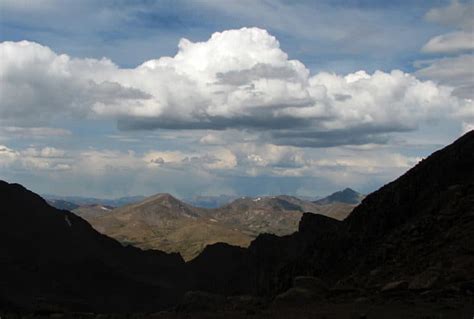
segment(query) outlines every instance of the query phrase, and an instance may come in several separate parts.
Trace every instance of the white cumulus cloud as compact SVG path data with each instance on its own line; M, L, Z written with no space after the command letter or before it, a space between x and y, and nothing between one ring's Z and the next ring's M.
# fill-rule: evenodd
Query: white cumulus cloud
M0 69L0 93L2 97L0 104L0 122L17 126L36 126L44 124L53 117L62 116L117 119L120 129L168 129L251 130L270 137L275 144L282 144L313 147L374 142L380 142L387 133L414 130L425 121L444 117L446 113L454 113L473 102L452 95L452 88L421 80L412 75L396 70L389 72L377 71L371 74L362 71L345 75L322 73L312 75L300 61L290 59L280 47L278 40L265 30L256 27L214 33L207 41L197 42L181 39L175 56L150 60L132 69L120 68L108 59L75 59L63 54L58 54L46 47L32 42L5 42L0 45L0 53L3 59ZM202 143L217 143L210 137Z

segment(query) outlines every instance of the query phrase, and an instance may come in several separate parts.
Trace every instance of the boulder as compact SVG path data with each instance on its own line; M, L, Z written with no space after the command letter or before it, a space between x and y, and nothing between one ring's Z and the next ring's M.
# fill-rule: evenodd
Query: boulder
M409 284L408 289L411 290L415 290L420 291L433 289L436 284L437 283L439 278L439 274L438 272L430 271L425 271L413 277L413 278Z
M240 295L236 296L231 296L226 298L232 310L245 312L248 313L256 313L261 310L264 306L264 302L261 298L249 295Z
M354 286L352 278L344 278L346 279L339 280L334 286L329 289L330 295L334 296L337 295L349 295L357 294L359 293L359 289Z
M316 277L308 276L298 276L294 278L293 283L293 287L295 288L299 288L308 290L317 295L323 295L327 293L328 289L328 288L325 282L324 282L320 279Z
M381 292L393 292L406 290L408 288L409 284L408 282L404 280L399 280L401 281L396 281L388 283L381 289Z
M274 305L278 306L283 305L304 305L310 303L314 298L314 293L308 289L298 288L293 287L286 291L276 296L274 301Z

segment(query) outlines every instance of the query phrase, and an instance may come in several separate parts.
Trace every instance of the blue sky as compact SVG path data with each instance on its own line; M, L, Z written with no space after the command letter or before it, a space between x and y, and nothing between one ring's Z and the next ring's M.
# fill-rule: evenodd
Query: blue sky
M0 3L0 75L0 179L21 183L40 193L109 197L170 192L182 197L197 195L259 195L285 193L308 196L325 194L349 186L364 192L370 192L404 172L419 160L473 127L473 1L213 1L71 1L43 0L37 1L5 0Z
M123 67L133 67L149 59L176 53L176 45L182 37L198 41L205 41L213 32L250 26L260 27L267 30L278 38L284 51L309 66L315 71L320 70L346 72L359 70L363 66L366 70L401 68L412 71L412 62L420 57L419 49L431 37L449 29L425 21L423 17L434 6L448 3L444 1L281 1L100 1L62 1L57 4L53 1L44 1L33 7L26 1L11 1L12 5L5 5L2 17L2 40L31 40L50 47L57 52L63 52L76 57L107 57Z

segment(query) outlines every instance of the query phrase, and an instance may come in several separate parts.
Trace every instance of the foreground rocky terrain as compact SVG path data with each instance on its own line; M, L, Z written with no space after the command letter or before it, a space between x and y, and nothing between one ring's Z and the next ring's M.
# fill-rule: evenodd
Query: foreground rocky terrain
M260 235L246 248L220 243L207 246L199 256L185 264L177 255L125 247L93 230L85 221L65 211L59 211L49 206L38 196L17 185L1 182L0 199L3 204L0 227L1 263L0 308L10 316L19 312L60 316L66 311L132 313L131 317L168 318L396 318L472 318L474 311L474 134L473 130L449 146L425 159L401 177L369 195L342 221L318 214L303 214L297 233L280 237L269 234ZM83 313L76 317L97 316Z

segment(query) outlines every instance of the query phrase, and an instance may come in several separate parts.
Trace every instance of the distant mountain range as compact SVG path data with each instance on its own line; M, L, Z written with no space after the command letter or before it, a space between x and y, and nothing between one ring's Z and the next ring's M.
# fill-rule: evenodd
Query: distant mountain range
M183 199L183 201L197 207L208 208L218 208L222 206L231 202L239 197L240 196L226 195L219 195L217 196L199 196L191 197Z
M122 197L113 199L96 198L92 197L70 196L64 196L48 194L40 195L47 200L51 205L59 209L70 209L64 207L69 207L93 205L102 205L115 208L130 204L136 203L145 199L147 197L142 195ZM230 203L237 199L242 198L242 196L232 195L223 195L207 196L199 195L182 199L182 201L196 207L207 208L218 208ZM307 196L294 196L305 201L312 201L316 202L319 200L327 199L331 202L338 202L352 204L356 204L361 201L356 198L363 198L363 195L347 187L345 190L334 193L322 199L318 196L311 197ZM261 196L264 197L272 197L270 196Z
M185 263L179 254L169 254L154 250L145 251L129 246L125 247L118 242L94 230L85 220L69 212L51 207L39 196L18 185L0 181L0 315L5 318L22 316L31 317L93 317L95 313L124 314L124 318L135 312L134 317L187 318L201 317L234 318L246 316L272 318L353 318L471 318L474 308L474 131L470 131L450 145L426 158L399 178L369 195L342 221L318 214L303 213L296 233L283 236L261 234L246 248L220 243L209 245L195 258ZM220 214L209 215L209 210L193 208L166 194L160 194L137 204L120 208L115 219L119 222L137 223L135 215L139 214L141 222L153 225L172 225L171 220L214 218ZM235 211L257 207L268 200L273 210L298 211L298 204L287 199L275 197L237 201ZM162 213L156 215L157 207Z
M146 198L139 196L108 200L93 198L71 197L49 197L48 203L56 208L68 210L87 220L99 231L118 240L126 245L134 245L144 249L157 249L168 252L178 252L187 260L194 258L208 245L221 242L246 248L261 232L279 235L287 235L296 231L303 212L313 212L341 220L346 217L363 196L350 189L346 189L314 202L287 195L254 197L233 197L224 195L216 197L195 197L196 201L200 206L191 205L168 194L159 194ZM115 204L128 203L117 208L103 203ZM205 206L215 206L218 202L225 204L211 209Z
M60 199L50 199L46 201L48 202L48 204L58 209L71 211L80 207L82 207L81 206L73 202L67 201Z
M219 242L226 242L240 246L248 246L252 238L248 235L221 223L209 216L206 209L194 207L178 200L169 194L157 194L140 202L120 207L100 216L83 216L99 231L117 239L125 244L131 244L146 249L158 249L169 252L180 252L184 258L189 259L196 256L207 245Z
M88 205L85 205L79 206L70 211L81 217L85 219L100 217L109 213L114 209L114 207L105 205L97 204L92 204ZM57 208L59 208L54 205L51 206L53 206ZM50 201L47 202L51 205Z
M239 198L228 204L214 209L196 207L183 202L168 194L158 194L138 202L111 210L101 206L75 208L73 212L89 221L95 229L124 243L134 245L144 249L157 249L167 252L179 252L186 261L195 257L208 245L221 242L246 248L260 233L269 233L279 235L287 235L296 231L303 212L315 212L338 219L344 219L350 212L355 205L335 202L319 204L284 195L252 198L248 197Z
M108 199L88 197L72 196L64 196L45 194L41 196L46 199L53 206L59 209L63 209L61 205L65 205L66 202L70 205L84 206L89 205L102 205L112 207L118 207L143 200L146 196L134 196L122 197L114 199Z

